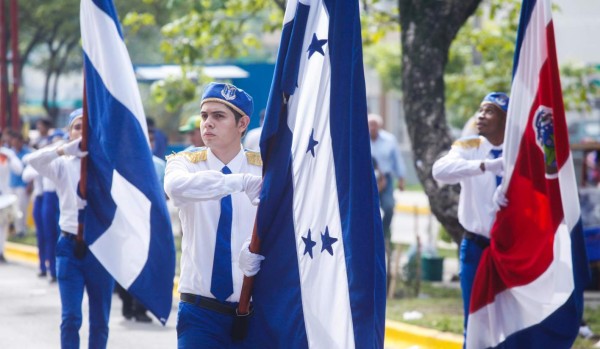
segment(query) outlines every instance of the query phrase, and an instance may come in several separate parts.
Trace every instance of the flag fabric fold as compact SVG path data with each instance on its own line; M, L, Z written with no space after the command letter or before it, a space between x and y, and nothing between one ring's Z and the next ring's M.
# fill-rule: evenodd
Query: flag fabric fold
M483 253L473 287L467 333L467 348L570 348L577 335L583 311L583 289L588 278L587 262L580 216L578 194L572 157L570 151L558 69L551 12L550 0L523 0L514 62L513 79L508 112L504 146L505 173L502 185L509 205L499 211L491 231L491 246Z
M257 345L266 348L382 348L385 310L385 274L383 237L377 192L371 161L367 122L367 115L358 1L340 0L288 0L276 67L261 138L264 178L257 223L261 244L261 253L266 257L254 282L253 302L258 333Z
M115 279L120 284L142 303L164 324L168 318L172 305L172 295L175 266L175 252L172 232L164 194L154 168L148 139L146 121L131 61L124 41L113 0L82 0L80 9L81 29L84 57L84 70L89 123L87 182L87 206L84 213L84 237L90 250Z

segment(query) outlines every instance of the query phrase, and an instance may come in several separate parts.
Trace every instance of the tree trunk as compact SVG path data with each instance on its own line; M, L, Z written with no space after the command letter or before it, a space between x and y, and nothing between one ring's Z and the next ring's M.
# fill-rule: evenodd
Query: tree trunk
M445 117L444 72L448 57L449 48L458 31L465 22L475 11L481 0L455 0L451 1L419 0L399 0L402 49L402 77L403 103L409 136L411 140L417 174L429 199L432 212L456 242L460 242L464 230L457 220L457 212L459 189L456 185L440 187L433 178L431 171L434 161L445 151L449 150L452 140Z

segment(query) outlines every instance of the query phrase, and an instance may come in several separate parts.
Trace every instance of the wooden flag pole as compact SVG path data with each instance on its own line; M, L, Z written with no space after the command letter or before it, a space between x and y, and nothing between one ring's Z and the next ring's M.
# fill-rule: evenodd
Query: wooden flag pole
M88 151L88 138L89 130L88 123L89 118L88 115L86 86L85 77L85 73L84 76L83 101L82 134L82 139L80 145L81 151ZM81 165L79 187L78 187L80 196L85 201L87 197L87 169L88 157L86 156L81 159ZM79 243L83 242L83 230L84 224L80 221L78 224L77 238L76 239Z

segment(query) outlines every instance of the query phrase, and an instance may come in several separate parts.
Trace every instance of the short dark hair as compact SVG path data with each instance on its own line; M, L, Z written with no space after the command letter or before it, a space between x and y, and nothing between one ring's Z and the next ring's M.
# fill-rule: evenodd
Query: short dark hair
M235 119L236 125L242 117L243 115L229 106L225 104L224 104L233 114ZM242 137L245 135L248 130L246 127L246 130L242 133Z

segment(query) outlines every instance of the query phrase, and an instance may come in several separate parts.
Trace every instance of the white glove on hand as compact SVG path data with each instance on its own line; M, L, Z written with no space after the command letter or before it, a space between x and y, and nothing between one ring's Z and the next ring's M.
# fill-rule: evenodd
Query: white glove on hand
M496 175L501 175L503 171L503 157L498 157L500 158L492 159L488 159L484 160L484 164L486 172L487 171L489 171Z
M245 173L243 177L243 189L253 205L258 205L260 201L259 197L261 192L262 184L262 177Z
M493 197L493 202L495 210L495 211L499 211L502 208L507 206L508 205L508 201L506 197L504 192L502 190L502 186L498 186L495 191Z
M265 257L259 254L256 254L249 251L250 240L247 240L242 246L239 257L238 265L241 270L246 277L251 277L257 274L260 268L261 261L265 259Z
M74 140L59 147L58 150L63 152L65 155L69 155L74 156L81 158L86 156L89 153L86 151L81 151L80 147L81 141L83 139L79 138L75 140Z

